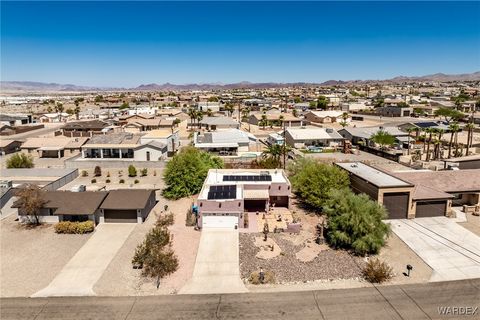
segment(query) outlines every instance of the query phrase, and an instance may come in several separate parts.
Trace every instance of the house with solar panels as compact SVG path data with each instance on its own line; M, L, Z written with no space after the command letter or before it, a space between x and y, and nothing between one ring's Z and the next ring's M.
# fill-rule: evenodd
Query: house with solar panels
M270 206L289 208L290 201L291 185L284 171L279 169L275 170L253 169L210 169L201 191L197 200L198 214L198 226L202 228L239 228L244 226L244 216L249 212L257 212L262 213L269 210Z

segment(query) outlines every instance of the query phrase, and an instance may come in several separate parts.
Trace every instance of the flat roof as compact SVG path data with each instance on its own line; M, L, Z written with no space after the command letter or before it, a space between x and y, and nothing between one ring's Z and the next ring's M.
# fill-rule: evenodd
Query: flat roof
M480 154L478 155L472 155L455 158L447 159L442 160L442 161L447 162L454 162L452 163L460 162L464 162L471 161L480 160Z
M340 167L353 174L371 183L380 188L385 187L409 187L414 186L396 177L360 162L347 162L345 163L335 163Z

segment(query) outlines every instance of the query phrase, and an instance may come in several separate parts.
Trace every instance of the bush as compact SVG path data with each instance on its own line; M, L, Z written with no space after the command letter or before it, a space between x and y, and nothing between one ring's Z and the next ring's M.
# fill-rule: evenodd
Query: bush
M135 179L134 182L134 184L138 184L140 181L137 179Z
M275 283L275 276L273 272L271 271L265 271L264 274L264 280L263 284L271 284ZM249 278L249 282L255 285L257 285L261 284L260 279L260 275L258 271L254 271L256 272L252 272Z
M120 179L119 182L120 184L124 184L125 182L125 180L124 179Z
M148 172L148 170L149 169L145 168L141 170L141 176L147 176Z
M381 283L388 280L393 277L392 269L385 261L381 261L377 258L369 259L363 271L363 275L366 280L372 283Z
M164 172L164 178L166 187L163 191L163 196L169 199L177 199L198 193L201 189L209 169L223 167L223 162L220 158L212 156L193 147L185 147L169 161Z
M17 153L8 158L6 163L6 167L9 168L32 168L34 167L33 158L32 156L24 153Z
M370 199L368 195L364 194L357 195L348 189L342 190L332 190L330 193L330 198L322 210L327 214L328 220L327 235L326 239L332 247L351 249L358 255L375 254L385 243L386 238L390 231L389 226L382 221L387 217L386 209L374 201Z
M110 172L108 171L106 175L106 177L110 177Z
M105 181L106 183L110 183L112 181L110 179L106 179Z
M165 227L173 225L174 221L174 217L173 213L170 212L170 213L159 216L156 222L156 227Z
M91 179L91 183L96 183L97 181L95 178L93 179Z
M89 233L94 231L95 226L93 221L75 222L67 221L64 221L57 223L54 227L56 233L63 234L82 234Z
M95 166L94 171L94 176L97 177L101 176L102 175L100 166Z
M329 190L343 189L349 186L349 177L346 171L338 167L306 158L298 161L293 165L289 167L290 179L294 191L302 200L306 204L316 209L320 210L325 203L329 198Z
M135 167L136 166L130 165L129 164L128 171L128 175L129 177L133 177L137 176L137 171Z
M87 177L88 176L88 172L86 170L82 170L81 175L83 177Z
M186 226L191 227L196 225L196 219L195 215L192 210L192 208L189 208L186 215Z
M156 176L157 174L156 170L153 171L153 176Z

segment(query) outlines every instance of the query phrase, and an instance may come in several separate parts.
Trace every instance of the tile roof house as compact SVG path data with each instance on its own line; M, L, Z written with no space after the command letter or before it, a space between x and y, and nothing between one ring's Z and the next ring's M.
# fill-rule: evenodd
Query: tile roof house
M63 135L69 137L90 137L95 134L101 134L103 129L109 126L109 124L103 121L99 120L90 120L86 121L74 121L66 123L61 130Z

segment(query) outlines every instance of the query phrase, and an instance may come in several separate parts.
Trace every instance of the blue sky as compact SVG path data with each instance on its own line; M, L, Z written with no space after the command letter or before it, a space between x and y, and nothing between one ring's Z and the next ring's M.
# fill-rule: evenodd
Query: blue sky
M21 80L78 84L83 85L131 87L147 83L193 83L250 81L255 82L320 82L331 79L382 79L402 75L421 75L439 72L450 73L468 73L480 70L480 2L213 2L2 2L1 7L1 80Z

